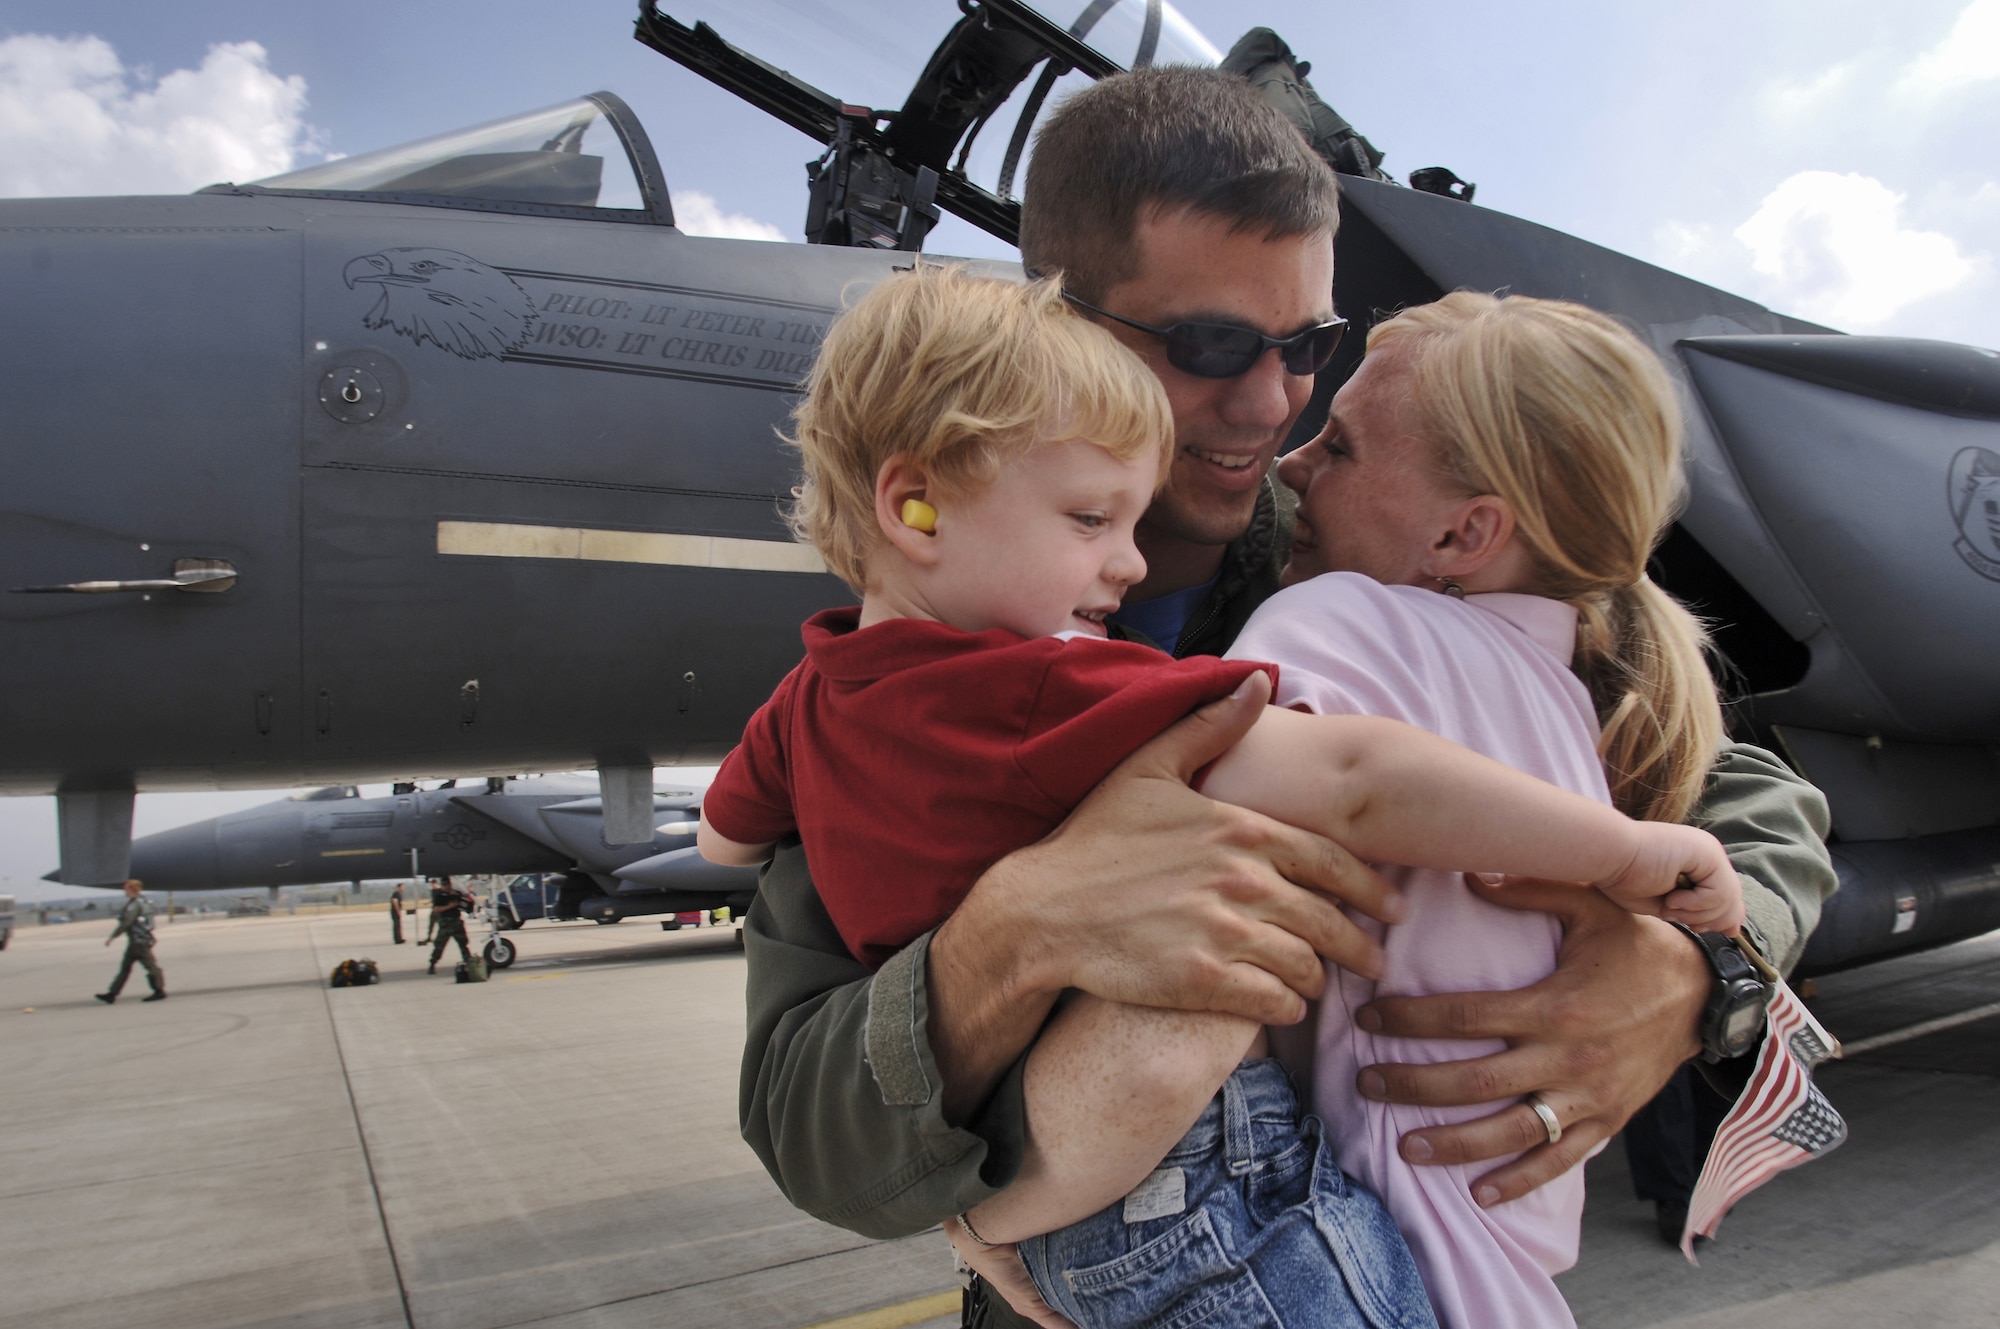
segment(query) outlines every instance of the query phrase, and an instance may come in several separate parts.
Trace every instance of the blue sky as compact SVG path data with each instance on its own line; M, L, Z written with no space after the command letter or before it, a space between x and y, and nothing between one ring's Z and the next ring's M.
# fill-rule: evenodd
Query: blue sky
M1313 66L1319 91L1388 154L1391 171L1440 163L1479 183L1479 202L1585 236L1841 328L2000 344L1994 268L2000 229L2000 0L1690 0L1674 6L1608 5L1587 0L1333 4L1184 0L1186 17L1222 47L1253 23L1276 27ZM622 0L490 0L476 7L346 0L340 6L274 5L243 0L3 0L0 36L97 37L122 69L115 79L50 72L48 49L0 48L0 195L51 191L39 157L61 160L64 192L127 192L174 187L124 154L62 126L90 98L110 121L152 119L157 143L171 81L181 78L182 121L199 120L203 95L231 105L199 128L211 139L285 123L294 165L380 147L607 87L627 98L648 126L676 195L705 194L722 214L757 219L796 239L804 208L802 164L814 146L630 39L633 7ZM669 0L669 13L712 19L721 31L851 101L888 101L955 11L949 0ZM976 231L950 223L935 248L994 250ZM297 94L283 117L250 85L259 79ZM216 59L218 43L257 45L256 61Z
M1478 183L1478 203L1554 226L1847 331L1935 337L2000 347L2000 0L1687 0L1675 5L1606 4L1596 0L1273 3L1268 0L1183 0L1181 12L1221 48L1253 24L1275 27L1312 66L1319 92L1383 150L1394 173L1439 163ZM605 88L623 95L648 127L684 219L704 229L797 238L805 206L803 165L816 146L634 42L626 0L488 0L478 5L343 0L339 5L275 5L266 0L0 0L0 194L174 192L382 147ZM664 0L678 18L708 17L723 34L851 101L891 102L955 11L950 0ZM54 862L51 800L0 800L0 892L33 879ZM148 829L256 800L239 794L141 799ZM947 223L931 248L956 253L1006 253L964 224ZM1067 20L1076 0L1049 11Z

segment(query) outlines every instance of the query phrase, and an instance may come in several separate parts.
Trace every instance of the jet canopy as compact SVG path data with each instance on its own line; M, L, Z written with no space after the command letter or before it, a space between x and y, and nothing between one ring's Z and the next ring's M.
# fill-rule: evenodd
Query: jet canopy
M943 208L1012 243L1018 231L1017 192L1038 124L1076 90L1112 72L1161 64L1219 65L1222 53L1165 0L972 0L896 15L896 21L856 33L851 16L817 0L641 0L637 39L828 146L825 157L807 168L813 187L804 234L808 242L916 251Z
M627 106L611 93L598 93L402 145L335 160L253 182L240 188L251 192L318 195L366 195L390 200L470 206L488 205L589 215L623 212L635 220L670 221L671 215L653 151Z

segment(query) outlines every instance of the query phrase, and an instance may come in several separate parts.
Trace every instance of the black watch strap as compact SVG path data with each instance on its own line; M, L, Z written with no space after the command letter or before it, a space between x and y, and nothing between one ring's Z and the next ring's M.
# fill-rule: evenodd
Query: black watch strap
M1702 949L1714 979L1699 1025L1703 1060L1712 1063L1741 1057L1756 1047L1762 1036L1764 1014L1772 992L1761 971L1733 938L1719 933L1698 933L1682 924L1674 924Z

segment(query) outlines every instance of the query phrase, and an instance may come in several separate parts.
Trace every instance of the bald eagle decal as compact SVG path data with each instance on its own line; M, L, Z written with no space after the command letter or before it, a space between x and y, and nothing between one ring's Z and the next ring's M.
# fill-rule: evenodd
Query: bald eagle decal
M381 294L362 320L369 329L389 328L421 345L427 341L465 359L497 358L523 344L537 317L530 297L511 277L462 253L437 248L409 247L388 249L352 259L343 269L343 279L350 290L360 284L376 284Z

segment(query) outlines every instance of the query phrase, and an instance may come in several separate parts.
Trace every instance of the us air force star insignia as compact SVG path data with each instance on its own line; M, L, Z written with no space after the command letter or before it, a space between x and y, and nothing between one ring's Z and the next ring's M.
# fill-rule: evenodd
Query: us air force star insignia
M1960 450L1950 463L1948 493L1952 514L1960 534L1953 547L1965 562L1984 577L2000 582L2000 454L1982 447L1968 447Z
M469 848L474 841L486 838L485 832L476 830L463 823L454 823L445 831L434 834L434 840L443 842L456 851L463 851Z

